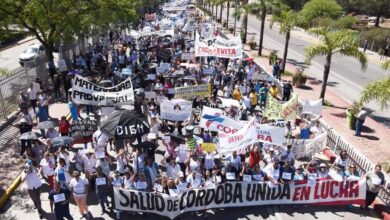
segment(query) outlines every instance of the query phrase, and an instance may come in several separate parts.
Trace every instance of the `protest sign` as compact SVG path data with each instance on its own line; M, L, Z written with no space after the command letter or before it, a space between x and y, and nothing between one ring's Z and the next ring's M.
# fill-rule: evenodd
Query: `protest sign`
M147 74L147 80L152 80L153 82L156 78L156 74Z
M282 127L278 127L272 126L265 124L257 124L257 137L258 141L266 143L269 143L277 145L282 146L285 140L284 137L284 133L285 129Z
M60 72L66 72L68 70L67 65L64 59L60 59L62 60L58 60L57 64Z
M72 125L71 123L69 130L69 133L71 137L92 137L93 134L98 128L97 122L91 120L86 119L82 120L72 121Z
M208 75L210 75L214 73L214 68L202 68L202 70L203 74Z
M150 100L151 99L156 99L157 95L156 92L145 92L145 98Z
M192 112L192 102L181 99L175 99L171 100L163 100L160 107L161 114L161 118L164 119L172 121L185 121L190 119Z
M118 187L114 187L114 197L116 209L123 211L149 213L153 213L173 219L183 213L217 208L236 207L259 206L263 205L306 204L317 205L315 204L330 205L348 205L352 204L363 205L365 201L366 187L365 181L358 181L354 180L350 181L340 182L332 180L314 182L316 183L310 187L304 180L302 184L278 184L273 188L269 188L267 182L229 182L216 185L215 188L209 187L205 189L194 189L184 190L173 196L165 194L122 189Z
M212 152L216 150L216 144L214 143L202 143L201 146L202 150L206 152Z
M230 133L232 134L238 131L242 126L240 123L226 116L222 115L222 110L218 109L210 108L206 106L203 106L201 117L199 124L200 127L211 131L220 132Z
M196 97L207 97L211 95L211 85L209 84L201 84L203 85L199 85L180 87L175 87L175 91L174 93L176 98L190 99Z
M294 120L296 119L296 115L298 106L298 98L297 94L293 94L293 96L290 100L283 104L280 104L275 98L270 95L267 95L266 105L264 115L264 117L266 117L269 119L277 119Z
M310 157L314 154L320 152L325 146L326 148L327 136L327 132L325 132L321 134L316 136L312 139L304 139L292 140L290 144L292 145L292 150L296 158Z
M305 100L305 103L304 101L303 106L302 113L311 114L315 116L323 115L322 114L322 106L323 100L321 99L314 101Z
M257 142L258 142L257 137L257 129L256 125L255 118L252 118L251 121L238 131L235 133L231 134L227 134L223 131L218 133L219 140L218 151L218 152L222 153L226 153L235 151L243 149L248 146Z
M235 37L231 39L227 40L222 38L223 37L218 36L214 39L208 39L200 40L199 36L197 33L195 40L195 55L196 57L213 56L223 58L227 58L236 59L234 58L242 59L243 50L242 49L242 43L240 37Z
M134 102L134 93L132 85L130 78L117 85L113 87L105 87L99 86L80 76L76 75L74 80L72 82L72 100L77 104L93 105L97 105L101 101L107 99L112 99L115 103L124 105L126 104L130 104Z
M146 12L144 17L146 21L155 21L157 17L157 14L156 13L152 13L148 14L147 15Z

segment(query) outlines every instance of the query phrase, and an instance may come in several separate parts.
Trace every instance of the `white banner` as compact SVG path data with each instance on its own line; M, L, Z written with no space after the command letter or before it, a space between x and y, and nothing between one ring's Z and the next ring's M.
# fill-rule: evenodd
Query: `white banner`
M258 142L257 137L257 129L256 125L255 118L252 118L250 122L243 127L243 128L236 132L231 134L228 134L223 131L218 132L219 142L218 149L217 149L219 153L227 153L240 150L245 148L252 144Z
M221 98L219 96L218 100L219 98L222 104L222 107L225 108L232 106L238 107L242 107L241 106L240 102L234 99L231 99Z
M322 114L322 99L318 99L320 100L312 101L306 100L303 104L303 106L302 113L311 114L315 116L323 115Z
M223 58L227 58L236 59L234 58L242 59L243 51L242 47L243 48L240 37L236 37L232 39L226 40L221 37L218 36L214 39L208 39L200 40L198 34L196 34L195 45L195 56L197 57L212 56Z
M62 72L66 72L68 70L67 65L64 59L60 59L62 60L58 60L57 64L58 64L59 71Z
M132 104L134 101L134 93L130 77L121 83L113 87L104 87L97 85L78 75L76 75L72 82L72 100L77 104L92 105L96 105L100 102L106 99L112 99L116 104L121 105Z
M160 107L161 113L161 118L164 119L172 121L185 121L190 119L192 112L192 102L181 99L175 99L171 100L163 100Z
M200 84L202 85L197 85L181 87L177 87L173 88L175 89L174 95L175 93L175 98L192 99L190 98L199 97L209 97L211 94L211 85L209 84Z
M259 142L262 142L274 144L280 146L284 145L285 140L284 135L284 131L286 130L282 127L276 127L271 125L263 124L257 124L257 138Z
M223 111L220 109L216 109L205 106L203 106L201 118L199 125L202 128L210 130L210 131L230 133L232 134L238 131L242 126L240 123L226 116L222 115Z
M302 183L278 184L275 188L270 188L268 182L227 182L222 184L194 189L180 191L173 189L169 195L151 192L147 192L132 190L125 190L115 186L114 191L115 209L124 211L153 213L173 219L183 213L187 212L205 210L216 208L257 206L268 205L299 204L338 205L348 205L352 204L363 205L365 201L366 191L366 185L365 180L357 181L357 180L341 182L330 180L314 182L314 186L310 186L305 179Z
M312 139L302 139L294 140L296 139L291 140L292 150L293 151L296 158L310 157L311 156L316 153L320 152L325 146L326 148L327 136L327 132L325 132L315 137Z

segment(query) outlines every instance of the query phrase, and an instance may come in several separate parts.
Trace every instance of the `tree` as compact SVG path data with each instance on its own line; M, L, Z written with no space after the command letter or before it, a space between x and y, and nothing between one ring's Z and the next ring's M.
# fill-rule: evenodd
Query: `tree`
M299 13L291 9L287 6L282 4L278 4L278 8L281 9L277 11L273 11L273 13L270 25L271 29L273 25L276 22L280 24L280 27L279 32L285 34L285 44L283 57L283 61L282 72L284 72L287 61L287 56L288 50L291 31L298 23L299 19Z
M390 78L385 78L385 79L373 81L368 84L364 89L362 93L361 100L362 103L367 103L374 100L379 102L380 104L380 108L381 110L388 109L390 106ZM389 60L382 64L382 68L385 70L390 70L390 60Z
M324 27L320 27L316 28L309 29L309 33L319 36L322 42L317 45L311 46L305 49L306 62L309 63L316 56L325 56L326 60L324 66L323 79L321 92L319 97L324 100L326 88L331 66L332 56L337 53L342 55L356 58L360 63L363 70L365 70L367 63L367 59L364 52L359 51L359 47L358 43L356 39L356 34L354 31L347 29L333 30Z
M251 9L251 14L255 15L261 22L260 29L260 37L259 42L258 55L261 56L262 54L263 41L264 33L265 22L267 10L267 1L265 0L257 0L257 2L251 3L249 4Z
M334 0L311 0L304 5L303 8L300 13L302 18L303 18L301 25L301 26L305 28L309 28L313 26L313 20L317 18L325 17L329 17L330 18L335 19L339 18L342 14L342 9L340 5Z
M390 0L360 0L359 4L362 9L362 11L368 13L366 14L372 15L376 17L375 22L375 27L379 27L380 19L383 16L390 16Z
M28 30L28 32L37 38L44 46L47 59L52 61L54 48L55 43L59 42L61 38L67 41L72 41L74 37L83 34L88 33L92 26L100 27L102 25L107 26L111 23L120 20L134 19L137 14L139 6L139 0L119 0L115 1L105 0L63 0L59 1L51 0L2 0L0 3L0 12L8 17L11 23Z
M242 42L245 43L246 43L247 36L248 22L248 16L251 11L251 5L247 4L245 0L242 7L238 7L237 9L237 4L235 11L233 15L234 15L235 19L240 20L241 18L241 16L243 16L242 25L241 24ZM242 32L242 27L244 30L244 32Z

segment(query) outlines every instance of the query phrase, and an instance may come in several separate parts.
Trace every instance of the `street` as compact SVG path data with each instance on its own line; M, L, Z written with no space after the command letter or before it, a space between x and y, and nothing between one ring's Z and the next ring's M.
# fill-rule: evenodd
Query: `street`
M356 59L335 54L332 59L331 72L328 81L328 88L339 94L342 94L342 98L351 103L359 99L362 90L370 81L381 79L390 73L383 70L380 65L379 61L369 54L372 52L367 51L368 59L368 65L366 70L362 71L360 65ZM303 32L302 30L294 29L291 34L288 53L288 62L294 63L300 66L306 67L305 72L309 77L313 77L322 81L323 67L325 61L325 57L317 57L313 59L310 66L305 65L304 49L318 41L315 37ZM284 34L279 34L279 28L276 22L271 29L267 20L264 31L264 36L263 47L268 50L276 50L278 53L278 57L283 57L285 38ZM261 22L253 15L249 15L248 24L248 40L251 36L255 36L256 41L258 44L260 26ZM373 115L377 117L383 123L389 126L390 122L390 110L380 111L378 103L370 103L367 107L374 110ZM234 8L230 8L230 12L229 27L233 27L234 20L233 16ZM226 14L227 10L224 8L222 19L226 21ZM241 27L241 21L237 21L237 27ZM327 100L331 102L332 100Z

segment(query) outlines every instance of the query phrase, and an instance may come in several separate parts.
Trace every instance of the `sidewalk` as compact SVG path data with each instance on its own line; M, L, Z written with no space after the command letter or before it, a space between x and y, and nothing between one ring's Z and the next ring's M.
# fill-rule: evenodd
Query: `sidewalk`
M333 92L331 87L328 86L326 92L325 100L329 101L335 107L323 107L323 119L353 146L370 160L375 163L382 163L390 160L390 149L388 149L390 141L390 129L373 120L370 116L366 119L361 137L353 136L354 131L350 130L346 122L346 115L345 110L352 105L344 100L341 95ZM294 88L294 92L296 92L301 100L318 100L321 88L321 82L318 82L317 79L309 78L304 88ZM272 71L272 66L268 65L268 57L257 57L257 51L250 51L249 47L245 46L246 53L255 59L255 60L266 72L271 73ZM286 70L295 73L296 66L290 63L286 63ZM291 79L291 77L282 76L282 79L286 80ZM264 55L268 55L270 51L264 50Z

